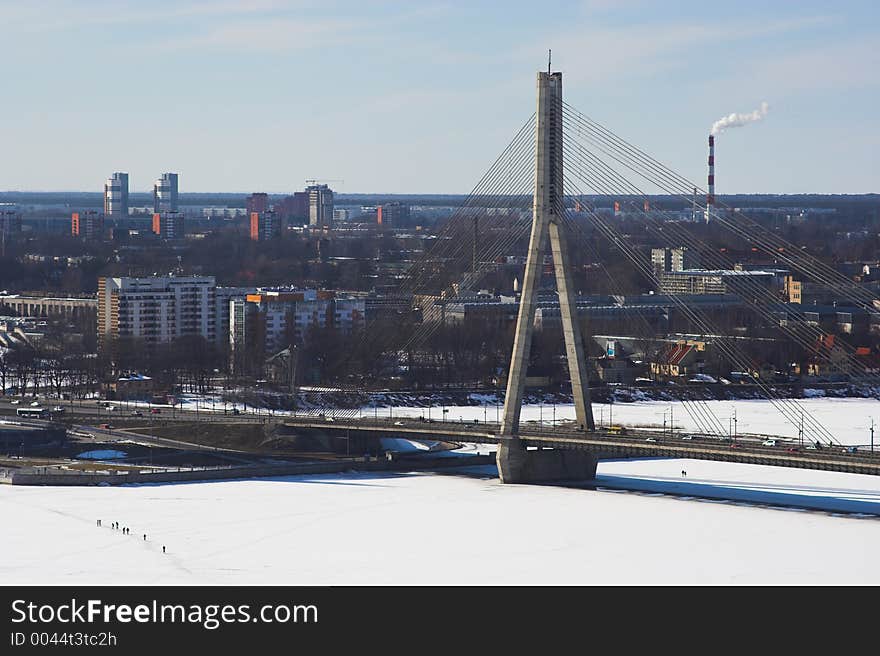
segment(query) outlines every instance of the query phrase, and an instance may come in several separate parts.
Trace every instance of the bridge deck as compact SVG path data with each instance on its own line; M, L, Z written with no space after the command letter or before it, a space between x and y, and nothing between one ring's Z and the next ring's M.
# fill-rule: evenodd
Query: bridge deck
M544 448L566 448L590 451L602 459L659 457L710 460L880 475L880 452L853 451L845 447L802 448L797 441L778 437L776 447L761 444L767 436L743 436L733 440L691 433L664 434L657 431L627 429L623 431L600 429L587 433L564 427L533 427L526 424L520 426L520 438L529 446ZM367 419L316 417L288 417L283 423L288 427L325 432L365 433L385 437L398 437L422 440L440 440L497 445L503 438L499 436L499 424L429 421L417 419Z

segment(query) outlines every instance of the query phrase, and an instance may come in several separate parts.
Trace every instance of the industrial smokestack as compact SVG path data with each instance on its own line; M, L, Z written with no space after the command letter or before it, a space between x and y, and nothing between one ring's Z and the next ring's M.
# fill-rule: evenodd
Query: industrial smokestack
M708 183L708 189L705 212L705 219L708 224L711 212L714 208L715 202L714 175L714 136L728 128L741 127L761 120L766 116L769 110L768 102L762 102L759 108L747 113L732 113L716 121L711 128L709 138Z
M708 189L706 201L705 216L706 223L709 222L711 212L715 204L715 180L714 169L715 159L714 155L715 141L714 134L710 134L708 138L709 149L708 162Z

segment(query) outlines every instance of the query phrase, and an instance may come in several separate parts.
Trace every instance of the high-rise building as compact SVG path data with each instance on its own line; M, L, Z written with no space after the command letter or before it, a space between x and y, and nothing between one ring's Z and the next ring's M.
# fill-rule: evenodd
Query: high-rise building
M178 173L163 173L161 177L154 182L154 213L169 212L176 212L178 209Z
M163 239L182 239L185 235L185 218L183 212L173 211L162 211L164 212L154 214L152 221L152 232Z
M652 268L657 278L661 277L664 273L681 271L695 269L700 266L700 260L698 252L683 247L678 248L654 248L651 252Z
M664 273L671 270L671 257L668 249L664 248L653 248L651 251L651 255L652 269L655 276L660 277Z
M258 193L253 193L246 198L246 211L249 216L254 213L264 212L269 210L269 201L268 194L260 192Z
M183 336L198 335L212 341L217 339L216 333L217 323L216 317L215 280L213 276L195 276L185 277L162 276L145 278L98 278L98 337L102 344L107 344L108 339L135 338L150 343L164 343Z
M684 247L671 249L671 271L681 271L699 268L701 264L698 252Z
M250 238L255 241L262 241L280 237L282 230L282 221L275 211L264 211L262 212L252 212L250 215Z
M274 210L278 213L283 220L291 224L304 224L308 222L309 216L309 194L305 191L301 192L296 192L292 195L284 197L281 201L274 206Z
M377 207L376 214L376 219L377 225L387 229L402 227L406 225L409 221L410 209L408 205L403 205L397 202L383 204Z
M348 334L364 325L366 299L362 297L338 297L336 292L310 289L298 291L286 290L259 290L244 297L230 300L229 321L229 345L232 365L237 372L256 364L247 359L260 359L260 365L263 358L281 349L307 341L310 330L334 329Z
M129 178L128 173L120 172L116 172L105 182L104 189L104 213L106 217L114 219L127 217L129 212Z
M82 237L89 241L102 239L104 230L104 215L95 211L73 212L71 218L71 234L76 237Z
M306 191L309 195L309 226L313 228L318 228L331 229L333 226L333 191L325 184L307 186Z

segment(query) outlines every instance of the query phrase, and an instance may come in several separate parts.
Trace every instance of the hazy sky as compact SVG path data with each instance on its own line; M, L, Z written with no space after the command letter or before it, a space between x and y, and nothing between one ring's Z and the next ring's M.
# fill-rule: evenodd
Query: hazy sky
M301 188L307 178L342 180L331 184L338 192L467 193L534 109L534 72L546 68L546 49L553 48L553 69L563 71L566 100L689 178L705 182L706 135L714 122L730 112L750 112L767 100L771 110L762 122L724 132L717 142L717 193L862 193L879 191L880 111L880 10L875 2L741 1L727 3L591 0L402 2L262 0L0 0L3 55L0 59L0 190L101 190L104 179L115 170L129 171L132 191L146 191L162 171L179 171L181 191L288 192Z

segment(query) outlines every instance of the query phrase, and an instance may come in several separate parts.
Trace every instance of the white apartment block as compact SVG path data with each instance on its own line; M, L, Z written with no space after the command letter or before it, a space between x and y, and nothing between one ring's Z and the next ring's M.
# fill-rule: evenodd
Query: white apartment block
M129 337L141 339L149 343L165 343L187 335L198 335L212 341L217 340L218 320L216 314L215 279L211 276L195 276L187 277L163 276L142 278L100 278L98 284L98 335L100 340Z

